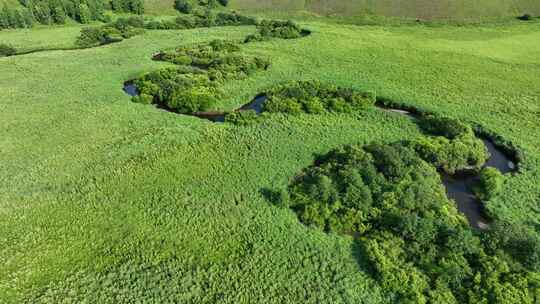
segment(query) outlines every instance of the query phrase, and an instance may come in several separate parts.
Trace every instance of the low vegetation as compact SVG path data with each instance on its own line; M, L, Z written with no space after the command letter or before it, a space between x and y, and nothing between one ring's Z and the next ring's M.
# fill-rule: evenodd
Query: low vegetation
M0 57L10 56L15 55L17 51L13 46L6 44L0 43Z
M495 220L485 232L471 231L444 193L433 164L422 159L411 145L389 143L445 138L451 143L460 139L462 132L436 133L418 127L418 120L369 107L358 113L308 115L233 113L226 126L131 103L120 87L124 81L166 67L185 70L171 80L209 75L207 69L190 64L177 65L149 60L156 51L205 44L215 39L231 39L240 42L254 30L252 26L201 28L183 31L149 31L128 42L80 51L55 51L0 59L1 129L0 158L0 303L248 303L421 303L427 299L435 303L536 303L539 298L539 252L540 144L539 95L539 74L540 34L535 21L458 27L442 24L435 26L344 26L341 19L310 16L301 23L315 33L306 39L289 40L273 39L264 43L240 44L242 50L224 55L253 55L271 60L272 68L244 79L219 82L217 89L223 93L211 108L229 112L268 88L291 81L314 79L359 91L372 91L414 109L454 118L483 131L520 150L518 173L505 175L500 191L488 200L489 215ZM325 227L303 225L294 211L267 204L265 189L284 189L274 195L292 205L289 181L319 156L348 143L374 160L364 162L388 190L369 189L369 194L385 192L366 211L364 232L339 231L346 218L329 221L337 232L325 233ZM14 46L19 53L33 48L72 47L81 25L66 26L0 31L0 41ZM364 209L364 201L350 199L337 187L328 192L351 205L345 206L305 197L327 212ZM343 163L319 157L314 167ZM154 95L138 95L141 102L152 103ZM346 186L345 180L333 181L330 186ZM386 155L396 155L396 163L385 160ZM159 16L156 21L173 19Z
M291 181L286 194L280 195L279 205L289 207L296 212L300 221L328 232L353 235L358 238L373 270L373 275L387 292L395 295L394 300L399 303L534 303L540 282L533 274L540 266L540 240L534 232L523 227L506 224L502 230L498 226L481 236L475 235L451 202L447 199L437 169L423 160L414 151L405 145L400 143L387 145L374 144L365 146L351 145L335 150L317 159L315 165L304 170ZM488 179L489 171L485 171L484 176Z
M253 110L240 110L236 111L233 111L225 115L225 122L241 126L246 126L251 125L257 123L261 121L261 116L260 116Z
M315 114L320 114L326 112L351 113L351 112L364 109L371 106L375 103L375 94L362 92L353 89L340 87L318 81L293 81L276 87L267 92L268 99L264 105L264 111L272 113L278 112L292 114L306 113Z

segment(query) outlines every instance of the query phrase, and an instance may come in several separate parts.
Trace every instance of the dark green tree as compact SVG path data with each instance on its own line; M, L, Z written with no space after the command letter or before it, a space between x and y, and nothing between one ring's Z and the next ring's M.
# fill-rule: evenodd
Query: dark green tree
M81 23L86 24L91 22L91 14L89 8L86 4L81 4L79 5L78 16L78 21Z
M193 9L192 5L190 4L188 0L175 0L175 9L182 13L187 14L191 13Z
M63 7L59 6L54 6L51 11L52 15L53 22L57 24L63 24L67 21L66 20L67 17Z

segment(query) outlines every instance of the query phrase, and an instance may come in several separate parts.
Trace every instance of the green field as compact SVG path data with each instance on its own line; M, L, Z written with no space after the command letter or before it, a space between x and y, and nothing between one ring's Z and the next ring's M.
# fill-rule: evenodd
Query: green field
M512 16L517 16L525 13L536 14L540 13L540 5L537 1L531 0L418 0L407 1L399 0L278 0L231 0L231 5L238 9L274 11L306 11L318 14L327 15L337 14L342 15L359 15L364 13L394 17L430 19L473 19Z
M282 189L296 173L313 163L314 158L344 144L388 143L423 136L417 125L408 118L374 108L356 114L271 114L263 122L245 126L219 124L134 103L122 90L123 82L171 64L150 60L156 51L217 39L240 39L256 30L253 26L176 30L147 30L144 34L114 44L82 50L50 51L0 58L0 172L0 303L387 303L393 300L373 277L358 240L304 226L291 210L278 208L267 201L263 189ZM540 24L515 21L497 25L462 26L440 25L368 26L342 25L319 17L300 23L313 32L309 37L292 40L276 39L243 45L241 52L271 59L271 68L246 79L226 82L225 97L213 110L233 110L272 86L288 80L317 80L368 91L420 109L457 118L501 136L523 152L518 174L505 176L502 194L489 202L489 210L501 220L540 227ZM0 40L21 49L73 47L80 26L0 31ZM283 7L325 13L348 9L313 1L306 4L283 1ZM501 16L520 11L506 1L494 6ZM247 1L235 0L233 7L266 10ZM407 8L395 15L414 17ZM372 13L383 13L378 3Z

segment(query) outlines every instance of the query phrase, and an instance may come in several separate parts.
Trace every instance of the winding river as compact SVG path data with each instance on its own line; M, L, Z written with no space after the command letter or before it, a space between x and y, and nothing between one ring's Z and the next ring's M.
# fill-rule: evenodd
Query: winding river
M441 179L446 189L447 196L456 202L459 211L464 214L472 228L479 230L483 230L489 228L490 219L486 214L483 204L474 194L472 189L477 182L479 177L477 172L468 172L464 171L451 175L441 172ZM516 168L516 162L491 141L491 140L483 138L483 141L490 155L489 159L484 166L497 168L502 173L507 173L514 172ZM264 94L260 94L250 102L240 107L236 111L254 110L258 114L262 113L264 102L268 99ZM213 122L225 122L226 112L197 112L190 115L209 120ZM410 117L413 119L418 119L419 115L410 112L405 110L377 105L378 108L387 112ZM126 82L123 89L129 96L136 96L138 93L136 86L131 82Z

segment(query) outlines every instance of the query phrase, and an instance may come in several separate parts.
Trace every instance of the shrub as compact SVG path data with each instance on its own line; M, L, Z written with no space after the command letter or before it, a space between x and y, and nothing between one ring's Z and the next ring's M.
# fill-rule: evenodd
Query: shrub
M222 6L227 7L229 2L229 0L218 0L218 1Z
M375 100L374 94L339 87L328 84L324 84L318 81L294 81L276 87L268 92L268 100L265 104L264 111L270 112L297 113L302 113L318 114L324 112L333 112L348 113L364 109L374 104Z
M182 13L187 14L191 13L193 9L192 5L190 4L188 0L175 0L175 9Z
M453 174L461 170L478 170L482 167L489 157L487 149L481 140L476 137L471 127L455 119L444 117L427 116L420 121L421 128L431 136L419 139L411 143L412 146L421 157L432 164L450 174Z
M420 121L420 125L423 130L432 135L438 136L442 136L451 140L456 138L462 135L472 133L472 129L470 127L456 119L445 117L433 116L429 116L424 118Z
M136 103L147 104L151 104L153 101L153 97L150 95L144 94L140 94L140 95L132 97L132 101Z
M471 135L452 140L442 137L430 137L422 138L412 142L412 146L420 156L425 160L446 172L450 174L454 174L459 171L464 170L479 170L488 158L488 153L482 141Z
M215 18L215 24L218 26L228 26L249 25L256 25L257 23L257 19L253 17L250 17L234 13L218 12Z
M244 41L246 43L254 41L258 41L267 40L271 38L291 39L300 38L305 31L300 28L297 24L292 21L262 20L257 26L258 33L247 36Z
M82 29L79 37L77 38L76 43L79 47L90 47L121 41L122 39L122 33L116 29L107 27L88 27Z
M488 201L500 193L504 181L504 177L500 171L495 168L487 167L482 170L480 174L478 183L474 189L475 194L480 200L484 201Z
M260 120L260 118L254 110L242 110L240 111L235 111L228 113L225 117L225 122L232 123L232 124L244 126L249 125L256 123Z
M0 43L0 57L6 56L10 56L15 55L17 51L16 50L15 48L9 45L2 43Z

